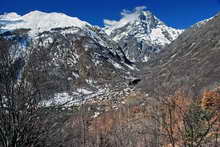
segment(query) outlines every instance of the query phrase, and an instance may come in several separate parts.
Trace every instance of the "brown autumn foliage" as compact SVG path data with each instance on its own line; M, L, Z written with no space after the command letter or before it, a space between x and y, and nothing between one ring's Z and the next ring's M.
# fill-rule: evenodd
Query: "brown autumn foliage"
M145 144L146 146L146 137L143 132L144 129L145 131L144 124L144 120L147 120L147 118L145 106L140 106L137 101L139 101L140 97L134 97L134 93L125 98L125 104L118 106L118 110L110 110L91 120L89 127L89 132L90 136L93 136L98 144L102 146L121 147L125 147L123 146L130 147L137 146L144 147Z
M97 133L105 134L105 135L109 133L115 128L121 125L126 125L137 119L140 119L144 117L144 112L143 108L136 106L134 106L130 108L123 108L119 111L111 111L107 112L96 118L91 121L90 129L90 133L92 134Z
M200 98L199 97L200 102L194 102L186 95L180 91L175 93L175 95L169 97L161 103L162 120L161 130L163 133L166 141L162 141L168 143L163 146L170 146L174 147L191 145L196 146L211 144L212 145L218 145L218 139L213 138L217 138L220 134L219 127L220 129L220 114L218 113L220 109L220 95L219 91L215 90L216 91L205 91ZM194 132L194 136L190 136L192 132ZM195 123L199 123L196 126ZM216 142L212 141L216 140Z
M217 121L217 116L210 117L211 119L202 120L201 123L202 123L201 127L204 127L205 134L203 130L198 130L199 128L187 128L191 125L194 125L195 121L193 117L199 113L204 111L199 109L203 107L204 99L211 98L218 99L219 95L214 92L206 92L200 97L201 102L195 102L187 95L183 92L179 91L173 95L161 100L157 104L159 109L160 115L156 115L154 118L150 116L157 114L152 112L156 109L151 109L147 108L151 105L139 105L132 102L132 106L129 100L129 105L121 107L117 110L113 110L102 114L98 117L93 119L90 123L89 128L89 132L90 136L95 136L100 142L100 138L106 140L112 145L116 141L122 142L121 146L126 146L126 140L130 140L133 146L138 146L143 147L147 145L157 145L167 147L179 147L186 146L192 144L197 141L195 146L202 145L200 144L206 145L207 141L212 142L213 138L220 132L215 128L219 128ZM157 140L153 134L151 134L149 122L152 118L157 119L155 122L159 121L159 130L156 134L156 136L159 135L159 140ZM193 129L194 133L204 133L200 136L191 140L185 135L191 136L186 132L190 130L189 129ZM132 97L132 101L136 98ZM195 114L191 115L192 111ZM148 98L147 102L150 100Z
M186 113L189 108L190 104L192 104L192 100L187 97L183 92L179 91L178 91L172 96L170 96L164 100L163 99L161 104L160 104L162 115L161 132L163 132L166 142L164 146L181 146L182 143L183 145L182 137L183 139L184 126L183 122L185 111Z
M201 105L203 108L213 112L214 110L216 113L216 114L212 119L211 121L216 122L214 126L214 131L209 134L212 135L220 135L220 129L219 131L220 125L220 112L219 114L220 110L220 93L219 89L217 89L215 90L205 91L202 96Z
M118 109L116 110L111 109L104 113L99 116L100 117L95 118L91 121L90 130L91 133L97 132L106 134L110 132L116 127L120 124L121 125L123 125L138 119L143 118L145 111L145 107L141 106L140 105L141 102L139 101L143 101L143 94L136 92L137 93L132 93L124 98L125 104L123 105L118 105ZM109 103L108 102L108 107L109 107L113 104Z
M208 109L214 109L219 111L220 109L220 92L218 91L205 91L202 97L202 99L201 104L203 108Z

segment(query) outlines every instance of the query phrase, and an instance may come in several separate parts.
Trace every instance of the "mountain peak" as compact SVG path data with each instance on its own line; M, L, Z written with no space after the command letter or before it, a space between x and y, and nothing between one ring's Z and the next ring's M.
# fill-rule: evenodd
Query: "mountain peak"
M63 13L51 12L45 12L37 10L33 10L35 11L32 11L24 15L23 17L39 17L48 15L52 16L56 16L57 14L57 16L66 17L71 17Z
M127 10L123 10L121 13L122 17L119 21L111 20L104 20L104 22L106 26L104 30L113 40L119 43L126 53L127 57L132 61L134 62L139 61L147 61L150 53L154 53L157 52L163 47L178 37L178 36L182 31L183 30L178 30L167 26L152 13L143 6L139 7L137 7L131 11Z
M26 14L27 15L43 15L48 14L48 13L41 11L37 10L33 10L35 11L32 11Z
M127 10L123 10L121 13L122 18L118 21L105 19L104 22L106 29L105 29L107 34L110 35L113 31L124 27L130 24L131 25L135 25L135 26L143 23L148 24L149 24L151 27L153 22L153 25L159 24L163 24L163 22L162 22L156 17L148 10L146 10L146 7L142 6L141 7L137 7L131 11ZM142 24L141 26L143 26Z
M87 26L85 25L90 25L90 24L84 21L82 21L78 18L76 17L72 17L62 13L58 13L54 12L48 13L36 10L34 11L32 11L22 16L18 15L15 13L8 13L10 14L0 16L0 24L4 22L5 26L3 29L8 30L13 30L19 28L26 28L31 29L31 32L33 35L40 32L47 31L53 28L66 27L72 27L72 26L81 28ZM7 20L7 22L6 22L2 20Z

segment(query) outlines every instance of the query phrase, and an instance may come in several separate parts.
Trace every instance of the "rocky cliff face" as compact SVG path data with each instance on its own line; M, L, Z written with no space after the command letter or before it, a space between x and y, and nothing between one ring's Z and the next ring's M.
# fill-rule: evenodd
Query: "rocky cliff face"
M167 26L149 11L145 11L145 7L137 7L131 12L127 12L127 11L122 13L122 18L118 21L105 20L106 27L104 29L105 32L115 41L119 43L119 44L123 49L126 55L131 61L136 62L144 62L148 61L148 60L151 55L159 52L161 48L170 43L175 39L177 38L179 34L181 34L182 30L175 29Z

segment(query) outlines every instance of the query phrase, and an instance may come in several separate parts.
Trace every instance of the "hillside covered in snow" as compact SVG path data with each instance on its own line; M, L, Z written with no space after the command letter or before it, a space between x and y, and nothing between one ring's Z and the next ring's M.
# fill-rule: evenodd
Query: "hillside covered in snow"
M26 29L31 29L31 33L34 34L39 33L44 31L48 31L52 29L53 28L61 28L73 26L78 27L83 27L90 24L79 19L75 17L71 17L66 15L62 13L58 13L52 12L54 13L47 13L39 11L31 11L31 12L22 16L19 15L13 12L11 13L7 13L3 15L0 15L0 24L4 25L3 26L3 29L9 30L25 28Z

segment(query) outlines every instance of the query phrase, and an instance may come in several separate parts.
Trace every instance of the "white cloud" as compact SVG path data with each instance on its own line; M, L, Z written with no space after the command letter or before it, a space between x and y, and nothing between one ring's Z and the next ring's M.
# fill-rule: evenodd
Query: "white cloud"
M147 9L147 7L145 6L137 6L139 7L135 7L132 11L125 9L122 10L121 15L124 16L130 15L130 14L138 11L142 11Z
M142 11L148 8L145 6L137 6L139 7L135 7L132 11L130 10L123 9L121 13L122 18L118 21L112 20L104 19L104 25L108 27L109 26L121 27L134 20L137 18L137 14L136 12Z
M104 19L104 25L107 26L111 26L116 24L118 22L114 20L112 20Z
M121 13L119 13L123 16L125 16L131 13L133 13L129 10L123 9Z
M145 6L139 6L135 8L134 11L139 11L146 10L148 8Z

